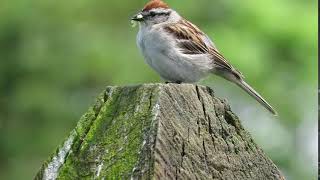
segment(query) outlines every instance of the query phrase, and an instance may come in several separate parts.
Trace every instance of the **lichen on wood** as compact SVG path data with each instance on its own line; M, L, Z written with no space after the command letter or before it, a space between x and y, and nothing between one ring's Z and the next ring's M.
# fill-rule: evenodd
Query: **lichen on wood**
M98 97L96 102L80 120L76 127L65 141L41 168L34 179L284 179L280 172L272 162L254 142L250 135L242 126L239 119L231 110L226 102L214 96L213 90L207 87L188 84L149 84L144 85L121 87L109 87Z

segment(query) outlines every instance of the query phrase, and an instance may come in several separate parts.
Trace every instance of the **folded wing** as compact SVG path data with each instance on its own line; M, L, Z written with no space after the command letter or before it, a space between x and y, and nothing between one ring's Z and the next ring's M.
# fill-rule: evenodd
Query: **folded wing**
M207 54L212 56L214 67L216 69L229 71L240 79L243 78L242 74L233 67L219 52L213 43L208 36L204 33L197 27L188 21L186 20L181 20L177 23L168 24L165 29L168 33L174 35L177 40L177 44L183 54L192 55L203 54Z

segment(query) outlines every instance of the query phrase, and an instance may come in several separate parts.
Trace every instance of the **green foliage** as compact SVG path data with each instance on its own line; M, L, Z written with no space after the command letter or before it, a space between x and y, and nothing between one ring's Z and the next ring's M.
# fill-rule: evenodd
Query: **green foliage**
M146 1L112 0L105 1L93 0L45 1L29 0L2 0L0 10L0 179L29 179L33 177L43 162L75 125L77 120L92 102L97 93L102 91L106 85L118 85L157 82L162 80L144 63L135 44L136 29L131 28L128 18L141 8ZM244 0L240 1L210 0L202 0L185 2L168 0L169 4L202 29L213 39L220 50L233 65L243 72L249 82L275 106L280 115L276 122L279 132L273 125L264 127L263 131L255 131L262 121L269 122L271 118L263 112L256 116L251 115L260 122L249 121L247 126L253 134L258 143L262 145L266 152L279 166L290 179L315 179L316 162L302 165L310 159L308 153L316 151L309 146L302 148L309 141L313 144L313 136L306 142L304 135L314 131L312 127L316 124L317 48L317 2L310 0L274 0L264 1ZM203 82L216 89L218 96L225 95L232 106L239 114L241 119L247 119L246 112L248 106L259 109L242 91L222 81L209 79ZM281 134L281 137L276 137L272 134ZM271 147L269 141L274 141Z

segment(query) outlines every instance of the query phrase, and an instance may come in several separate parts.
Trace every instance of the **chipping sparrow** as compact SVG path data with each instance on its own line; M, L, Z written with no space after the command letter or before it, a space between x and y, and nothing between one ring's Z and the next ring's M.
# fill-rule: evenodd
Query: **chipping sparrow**
M206 34L202 32L199 28L183 18L175 11L168 6L167 4L160 0L152 0L145 5L144 9L132 18L132 20L139 23L139 31L137 37L137 44L143 55L148 65L149 65L165 80L176 83L192 83L196 82L210 74L215 74L224 78L236 84L244 90L272 113L276 116L276 111L252 88L244 81L244 76L229 63L219 52L214 44Z

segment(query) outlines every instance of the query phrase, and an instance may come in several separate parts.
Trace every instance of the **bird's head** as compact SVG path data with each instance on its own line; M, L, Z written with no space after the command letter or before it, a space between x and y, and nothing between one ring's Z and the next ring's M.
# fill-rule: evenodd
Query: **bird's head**
M139 22L140 24L151 25L157 24L165 22L170 21L176 16L177 16L177 13L169 7L166 3L161 0L151 0L151 1L147 3L141 11L131 18L131 20Z

